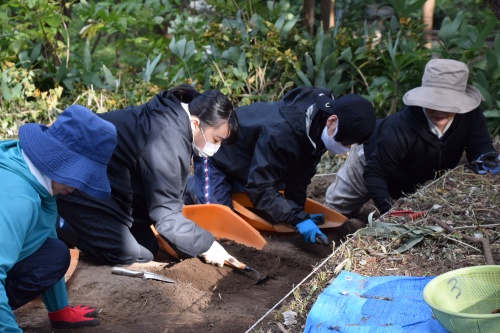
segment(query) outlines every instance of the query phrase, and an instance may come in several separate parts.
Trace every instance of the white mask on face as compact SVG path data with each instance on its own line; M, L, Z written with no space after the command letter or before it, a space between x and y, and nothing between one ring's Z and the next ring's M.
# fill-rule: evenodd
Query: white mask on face
M197 148L193 141L193 147L200 157L210 157L214 155L219 149L220 148L220 144L214 144L207 141L204 135L204 133L202 128L200 125L200 129L202 133L205 143L204 147L201 150Z
M327 131L328 129L326 125L322 133L321 138L325 146L328 151L334 154L342 154L347 153L350 149L350 148L343 145L339 142L334 139L335 135L337 134L338 128L338 126L335 130L335 131L332 136L329 136Z

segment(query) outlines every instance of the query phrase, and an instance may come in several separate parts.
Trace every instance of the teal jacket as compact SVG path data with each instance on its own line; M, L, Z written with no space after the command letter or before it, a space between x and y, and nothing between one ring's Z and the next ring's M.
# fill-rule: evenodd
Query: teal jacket
M46 189L37 181L30 171L23 157L18 141L0 141L0 177L2 184L0 188L0 314L0 332L23 332L19 328L8 302L5 287L6 273L19 261L36 252L48 237L57 238L55 227L57 213L56 198L50 195ZM65 282L63 278L41 295L48 311L56 311L68 305Z

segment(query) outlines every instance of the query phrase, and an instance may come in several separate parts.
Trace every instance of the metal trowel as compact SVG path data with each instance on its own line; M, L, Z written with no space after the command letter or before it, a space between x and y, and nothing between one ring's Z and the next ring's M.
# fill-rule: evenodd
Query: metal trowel
M136 271L127 269L120 267L116 267L116 266L112 268L111 272L112 274L128 276L135 277L141 277L144 279L152 279L170 283L175 283L177 282L173 280L163 276L151 272L143 271Z
M247 272L252 272L256 274L256 279L258 280L254 283L256 284L260 284L268 280L269 276L267 274L263 275L260 274L260 272L243 263L238 261L238 260L233 257L229 259L224 261L225 264L236 269Z

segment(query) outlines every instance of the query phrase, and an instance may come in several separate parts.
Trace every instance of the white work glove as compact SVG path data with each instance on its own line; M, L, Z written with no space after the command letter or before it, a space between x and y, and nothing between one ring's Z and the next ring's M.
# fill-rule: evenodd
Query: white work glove
M212 264L219 267L223 267L225 261L231 261L231 259L235 259L216 241L214 241L210 248L205 252L201 254L201 256L205 261L207 263Z

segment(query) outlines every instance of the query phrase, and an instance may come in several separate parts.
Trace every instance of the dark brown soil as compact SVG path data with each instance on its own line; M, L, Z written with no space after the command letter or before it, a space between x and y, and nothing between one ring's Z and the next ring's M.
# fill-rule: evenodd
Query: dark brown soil
M259 271L262 276L270 276L264 283L257 284L257 274L253 272L243 272L225 266L221 268L206 264L197 258L176 262L165 254L159 255L156 262L145 264L135 264L127 268L138 270L145 270L161 274L177 281L175 284L111 274L111 267L96 265L88 261L82 253L77 268L67 285L70 304L90 304L102 309L99 315L100 326L78 329L78 332L238 332L244 332L281 299L299 282L311 272L313 266L331 253L334 248L320 245L306 245L297 234L268 233L264 235L268 243L261 251L225 240L220 241L226 249L239 260ZM18 323L25 332L52 332L42 300L38 299L15 311ZM336 238L335 232L328 232L329 237Z

